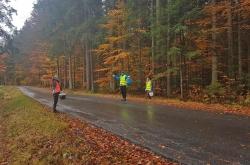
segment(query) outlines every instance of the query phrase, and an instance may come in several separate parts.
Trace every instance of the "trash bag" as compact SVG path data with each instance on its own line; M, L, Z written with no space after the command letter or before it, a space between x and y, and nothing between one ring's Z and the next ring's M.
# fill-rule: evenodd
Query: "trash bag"
M66 93L62 92L59 94L59 98L62 100L66 99Z
M131 78L129 77L131 76L129 76L126 81L127 81L127 85L130 86L132 83L133 82Z
M149 94L150 97L153 97L154 96L154 92L152 91L150 91Z

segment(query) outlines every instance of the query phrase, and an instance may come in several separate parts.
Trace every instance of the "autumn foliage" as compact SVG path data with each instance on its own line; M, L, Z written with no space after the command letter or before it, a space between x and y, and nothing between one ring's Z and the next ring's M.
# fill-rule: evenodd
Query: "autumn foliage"
M4 70L6 74L1 74L1 81L7 83L38 85L47 86L50 78L55 75L60 76L65 88L76 89L84 89L92 91L117 91L117 86L111 75L124 71L131 75L133 82L129 89L134 93L142 93L144 89L146 76L152 76L156 95L206 102L222 102L227 103L240 102L247 105L249 100L250 78L250 44L249 40L250 22L250 2L246 0L232 1L225 0L199 1L179 0L174 1L168 0L130 0L126 1L122 0L94 0L77 0L73 2L66 0L59 1L39 0L35 7L31 18L22 29L14 38L14 45L18 50L11 53L8 65L13 66ZM14 82L10 77L16 80Z

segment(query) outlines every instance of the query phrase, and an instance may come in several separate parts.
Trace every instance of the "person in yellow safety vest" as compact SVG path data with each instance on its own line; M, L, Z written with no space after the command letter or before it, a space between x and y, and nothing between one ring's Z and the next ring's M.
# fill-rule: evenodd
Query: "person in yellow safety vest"
M152 88L152 81L150 77L148 77L146 81L146 85L145 90L148 98L150 99L153 97L150 95L150 91L151 93L153 89Z
M128 83L127 85L127 80L129 76L128 76L123 72L122 71L120 75L113 75L114 78L118 81L119 81L121 96L122 94L122 101L127 101L127 87Z

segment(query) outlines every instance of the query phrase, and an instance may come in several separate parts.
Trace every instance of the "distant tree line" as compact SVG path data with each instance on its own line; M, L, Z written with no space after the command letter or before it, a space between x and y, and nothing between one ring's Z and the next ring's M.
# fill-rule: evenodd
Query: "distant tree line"
M143 92L146 76L152 76L154 81L154 89L157 95L209 102L239 102L246 103L250 102L249 94L250 86L250 0L104 0L39 0L34 7L31 19L27 21L22 30L15 35L13 41L14 49L8 59L8 68L2 76L6 83L17 84L40 85L47 86L52 75L58 75L66 88L74 89L79 88L91 91L115 91L117 85L112 78L112 74L124 71L131 75L134 84L129 88L133 92Z

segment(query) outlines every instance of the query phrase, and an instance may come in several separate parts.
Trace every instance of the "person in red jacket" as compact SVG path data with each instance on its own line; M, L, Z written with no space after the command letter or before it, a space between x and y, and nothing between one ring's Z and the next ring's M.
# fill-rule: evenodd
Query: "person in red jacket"
M53 108L53 112L57 112L56 108L58 101L59 95L61 91L61 87L59 79L55 76L54 78L53 76L52 83L52 92L54 101Z

